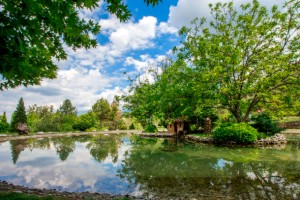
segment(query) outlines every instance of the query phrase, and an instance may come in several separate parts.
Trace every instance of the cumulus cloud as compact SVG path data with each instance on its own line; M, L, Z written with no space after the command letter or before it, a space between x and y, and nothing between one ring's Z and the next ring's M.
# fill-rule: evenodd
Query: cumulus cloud
M205 17L209 19L211 19L210 10L208 5L211 4L209 3L215 4L218 2L227 3L225 2L229 2L232 0L210 0L206 1L192 0L179 0L176 6L171 6L170 9L168 23L172 26L179 28L183 26L189 26L191 21L192 20L197 17L200 18ZM267 0L263 0L259 2L265 6L269 7L274 4L281 4L285 1L283 0L279 0L275 2ZM234 0L233 2L237 5L245 4L251 2L248 0Z
M123 89L118 86L114 87L116 88L111 89L107 89L100 94L101 97L108 100L109 103L112 103L114 99L115 96L120 96L125 95L129 93L129 88L128 86L124 88Z
M150 16L141 18L137 23L131 21L126 23L121 23L114 17L107 19L102 20L99 22L101 26L104 33L108 34L110 39L112 48L116 51L122 51L140 49L144 49L153 46L152 39L154 39L156 35L156 30L157 18Z
M126 84L124 84L126 77L120 75L123 71L127 71L129 66L134 66L135 71L129 72L135 74L142 73L147 66L156 61L159 57L152 57L148 55L142 55L139 60L129 56L133 52L155 47L155 39L159 38L166 34L173 34L177 33L177 29L167 22L162 22L158 23L158 18L151 16L145 16L137 21L131 20L122 24L115 16L110 16L106 19L102 19L105 14L102 4L98 4L100 6L93 10L78 10L79 16L84 19L91 19L101 25L101 32L102 36L107 38L108 42L103 45L98 44L97 48L85 49L76 49L76 51L66 46L64 48L68 56L68 60L59 61L55 61L59 68L56 79L52 80L44 79L39 86L19 87L6 91L0 92L0 115L5 110L9 119L17 104L20 97L24 98L26 107L33 104L42 105L53 105L56 110L60 106L65 99L70 99L79 112L83 112L89 110L96 101L101 97L107 98L110 102L116 94L121 94L126 88Z
M173 26L166 22L161 22L158 27L158 30L159 34L177 34L178 30L177 28Z
M125 63L126 66L134 66L137 71L136 72L138 73L148 71L146 70L150 67L156 67L156 65L163 61L167 59L168 58L164 55L158 55L153 58L148 54L143 54L145 55L140 55L140 59L135 59L132 57L127 57Z

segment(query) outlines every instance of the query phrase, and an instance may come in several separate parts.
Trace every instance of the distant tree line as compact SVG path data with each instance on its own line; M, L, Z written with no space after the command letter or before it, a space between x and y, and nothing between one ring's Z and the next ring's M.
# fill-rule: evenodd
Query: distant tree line
M0 117L0 133L14 132L18 132L18 125L21 123L26 124L31 132L58 132L81 131L113 130L119 129L124 130L128 129L123 118L122 112L119 108L119 98L116 96L111 104L105 99L101 98L93 105L91 110L84 114L78 116L76 108L69 99L64 100L62 104L56 111L52 105L39 106L35 104L31 106L30 105L26 111L23 98L20 98L18 105L12 115L10 125L7 121L6 113L4 112ZM132 128L131 124L130 128Z

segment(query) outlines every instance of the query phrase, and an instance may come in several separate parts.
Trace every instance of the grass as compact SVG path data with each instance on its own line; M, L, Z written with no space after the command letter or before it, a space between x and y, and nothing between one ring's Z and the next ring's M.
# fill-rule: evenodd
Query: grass
M3 200L53 200L66 199L61 197L47 196L40 196L32 194L28 194L12 192L0 192L0 199Z
M300 121L300 116L291 116L287 117L282 118L284 119L279 120L280 123L287 122Z
M196 133L191 135L202 138L212 137L212 132L211 134L203 133Z

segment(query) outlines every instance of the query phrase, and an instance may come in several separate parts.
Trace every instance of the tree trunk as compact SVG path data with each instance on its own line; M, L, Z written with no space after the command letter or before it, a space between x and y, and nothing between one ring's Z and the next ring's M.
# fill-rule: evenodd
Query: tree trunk
M239 107L235 106L235 108L231 109L230 110L233 115L236 119L238 123L244 122L243 121L243 117L242 119L241 113Z
M102 121L103 120L99 119L100 123L100 131L102 128Z
M245 122L249 122L250 120L250 114L253 109L257 104L259 101L258 97L256 96L258 95L255 95L252 100L244 116L243 117L243 113L241 111L240 106L241 105L237 104L230 108L230 112L233 114L236 119L238 123Z

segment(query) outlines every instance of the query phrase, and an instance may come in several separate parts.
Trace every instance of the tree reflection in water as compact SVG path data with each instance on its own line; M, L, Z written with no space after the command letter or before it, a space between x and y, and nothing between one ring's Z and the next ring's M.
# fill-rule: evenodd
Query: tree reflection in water
M49 149L53 146L55 149L57 154L61 161L65 161L71 153L75 150L76 146L76 142L81 143L87 143L86 148L90 151L90 155L97 161L100 162L106 159L110 155L114 163L118 158L118 149L121 143L121 136L117 135L108 135L110 136L102 135L96 135L94 136L67 137L58 137L50 138L36 139L16 140L10 141L12 158L13 163L16 164L19 157L20 153L26 149L28 149L31 151L34 149Z
M300 161L294 158L289 161L285 154L278 150L274 149L268 149L264 150L255 148L227 148L199 145L185 145L169 139L144 139L133 137L133 143L135 144L124 160L122 168L119 172L120 177L140 186L140 190L144 191L146 196L151 198L152 196L180 198L203 198L216 199L220 198L229 199L296 199L300 196ZM165 149L176 149L171 152ZM296 154L299 156L299 150Z
M108 186L108 182L114 185L122 185L122 193L130 192L150 198L155 196L161 198L204 199L297 199L300 195L300 155L299 144L289 145L280 149L272 148L257 148L243 147L233 148L194 144L190 144L172 139L146 139L133 135L129 140L127 136L121 135L89 135L91 136L47 138L10 141L12 160L15 165L22 151L38 149L55 151L61 161L70 162L70 154L75 153L75 148L78 148L78 153L89 153L94 159L86 159L88 166L95 166L98 170L97 184L87 185L97 192L100 187ZM86 173L92 173L93 169L87 172L79 167L81 160L72 162L73 169L66 170L80 170L84 176L77 177L77 181L85 182ZM104 165L108 163L114 163L122 158L122 165ZM107 191L121 190L110 185ZM45 157L50 152L46 151L40 154ZM74 181L74 176L71 174L68 180ZM123 156L117 154L126 151ZM96 166L94 160L100 163Z
M10 141L11 151L12 162L15 164L16 164L20 154L26 147L26 141L24 140L13 140L15 141Z
M88 150L89 148L90 154L95 160L99 162L103 161L110 155L112 158L112 162L114 163L117 161L118 157L118 149L121 143L121 136L119 135L97 135L95 136L89 140L89 142L86 147L87 147Z

